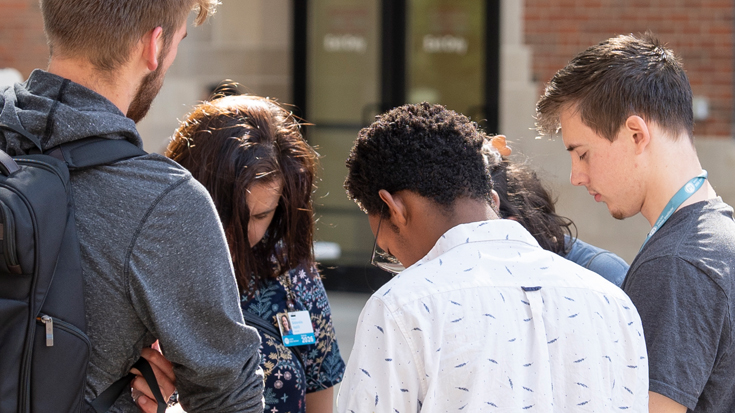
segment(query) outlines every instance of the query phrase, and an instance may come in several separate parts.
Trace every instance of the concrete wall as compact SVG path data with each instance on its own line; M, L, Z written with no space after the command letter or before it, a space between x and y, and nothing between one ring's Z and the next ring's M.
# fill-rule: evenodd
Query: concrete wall
M654 7L647 2L620 2L609 0L554 1L550 0L502 0L501 131L507 135L518 159L530 161L558 196L558 211L576 221L582 239L615 252L631 262L650 226L641 216L619 222L612 219L604 205L595 204L584 189L571 186L569 179L570 160L560 140L537 139L533 126L534 105L544 82L579 50L606 37L600 30L612 33L644 30L648 21L654 22L654 29L668 36L675 51L681 51L696 93L711 95L712 117L697 125L697 146L703 165L710 173L710 180L727 203L735 204L735 142L729 134L732 122L733 12L735 6L731 0L711 0L704 6L682 2L671 2ZM181 118L199 101L206 98L210 87L227 77L244 84L244 90L291 102L292 15L290 0L224 0L216 15L201 27L189 27L189 37L182 42L177 59L170 70L163 88L147 117L138 125L148 151L162 151ZM48 54L37 0L0 0L0 67L15 67L26 77L34 67L45 67ZM669 19L654 19L658 6L666 8ZM624 13L630 18L610 19L609 14ZM711 78L714 86L704 84Z
M139 130L144 139L146 151L162 152L181 118L197 103L207 98L210 88L225 79L232 79L242 84L242 91L275 98L283 102L291 102L291 55L292 21L290 0L225 0L219 7L216 14L200 27L189 27L188 36L180 45L176 60L167 74L165 82L148 115L139 125Z
M210 88L225 79L231 79L243 84L242 91L276 98L283 102L291 102L292 9L290 0L223 0L215 15L199 27L189 27L188 36L180 45L177 58L167 75L165 82L148 115L138 126L144 142L147 151L162 152L181 118L198 102L207 98ZM17 69L25 79L34 68L47 68L48 52L38 0L0 0L0 67Z

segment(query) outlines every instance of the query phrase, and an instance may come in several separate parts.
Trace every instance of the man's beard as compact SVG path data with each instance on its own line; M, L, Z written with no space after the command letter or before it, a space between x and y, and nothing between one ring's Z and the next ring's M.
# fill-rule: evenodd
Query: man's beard
M125 116L137 123L145 117L151 106L153 101L159 92L163 84L165 74L162 69L163 65L160 63L156 70L146 75L141 82L131 103Z
M612 217L617 220L622 220L626 219L629 215L626 215L624 211L620 209L612 210L611 208L609 211Z

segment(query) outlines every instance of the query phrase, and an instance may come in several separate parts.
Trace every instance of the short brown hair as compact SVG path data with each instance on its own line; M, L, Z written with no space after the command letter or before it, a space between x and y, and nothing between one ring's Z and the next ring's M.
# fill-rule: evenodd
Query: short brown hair
M166 155L185 167L210 193L223 225L233 261L237 281L242 293L248 295L264 284L266 280L298 266L313 264L313 206L312 199L316 170L317 154L305 141L300 132L300 124L294 115L270 99L254 96L239 95L223 97L198 105L181 124L168 147ZM251 248L248 236L250 213L247 203L248 188L256 182L267 183L279 179L283 181L282 194L272 221L262 241Z
M675 137L684 130L693 141L693 120L691 88L681 61L649 32L641 36L625 35L611 38L580 53L551 79L536 106L536 127L541 134L554 134L560 128L559 115L564 110L573 108L579 112L582 122L599 135L613 142L619 130L629 116L637 115L649 122L654 122Z
M198 13L194 24L200 24L214 11L219 0L40 0L46 34L51 54L71 58L85 57L100 71L111 72L127 62L132 48L149 31L160 26L163 30L164 51L168 49L174 34L185 20L190 11L197 9Z

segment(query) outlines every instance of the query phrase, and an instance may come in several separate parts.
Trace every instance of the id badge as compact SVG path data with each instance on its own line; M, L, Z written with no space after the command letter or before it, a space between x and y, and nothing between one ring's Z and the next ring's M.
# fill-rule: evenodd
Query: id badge
M286 312L277 314L279 328L281 333L283 344L288 347L311 344L315 344L315 337L309 313L308 311L297 311L293 312Z

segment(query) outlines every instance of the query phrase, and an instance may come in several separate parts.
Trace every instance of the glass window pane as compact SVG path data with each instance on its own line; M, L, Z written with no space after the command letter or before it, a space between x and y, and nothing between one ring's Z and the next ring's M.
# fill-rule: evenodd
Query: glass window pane
M307 120L316 125L309 128L308 139L321 155L320 181L315 199L317 222L316 241L336 242L341 248L341 257L335 262L343 265L365 265L369 260L373 239L367 218L354 203L346 197L343 185L347 171L345 162L355 139L367 116L372 113L379 100L379 0L315 0L309 2Z
M485 1L471 0L409 0L407 4L409 17L407 39L407 100L411 103L425 101L442 104L453 110L469 115L475 120L484 115L483 111L484 99L485 39L484 25L485 13Z
M331 123L345 123L360 124L365 106L378 102L379 61L378 0L317 0L310 3L309 61L308 106L310 121L318 124Z

